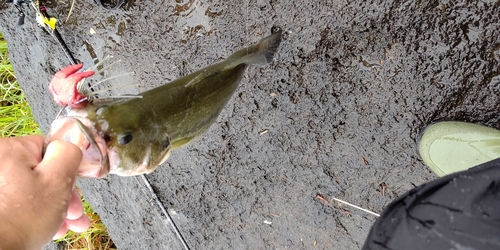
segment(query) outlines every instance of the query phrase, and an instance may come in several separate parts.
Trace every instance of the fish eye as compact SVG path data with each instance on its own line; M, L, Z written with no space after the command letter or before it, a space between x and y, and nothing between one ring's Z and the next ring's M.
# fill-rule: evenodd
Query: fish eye
M131 142L133 138L132 132L128 131L124 133L119 135L117 139L119 145L125 145Z
M166 148L170 147L170 142L169 138L166 138L162 143L162 150L166 149Z

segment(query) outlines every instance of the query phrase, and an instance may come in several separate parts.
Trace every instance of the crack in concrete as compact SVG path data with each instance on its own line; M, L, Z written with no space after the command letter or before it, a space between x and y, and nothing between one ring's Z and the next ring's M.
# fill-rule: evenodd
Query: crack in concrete
M155 201L156 204L160 209L162 213L166 218L169 223L172 227L174 231L186 250L190 250L190 248L182 235L180 231L177 227L169 214L159 199L155 192L152 188L149 182L145 176L146 175L139 175L150 194L150 198ZM140 186L139 176L134 177L139 183Z

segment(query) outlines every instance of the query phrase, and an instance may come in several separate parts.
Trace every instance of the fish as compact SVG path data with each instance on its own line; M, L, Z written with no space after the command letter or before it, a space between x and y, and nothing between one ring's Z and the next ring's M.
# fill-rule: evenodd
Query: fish
M223 61L207 67L163 85L141 93L135 98L101 101L90 101L75 87L81 79L93 74L76 72L80 66L71 66L56 73L52 81L59 84L51 84L51 91L57 103L67 107L52 123L46 138L46 145L54 140L65 140L79 146L83 153L83 159L78 171L78 176L102 178L110 174L129 176L150 173L167 160L172 150L183 146L202 135L215 121L235 91L248 66L255 65L264 65L271 63L282 39L282 29L274 27L270 35L262 39L256 44L235 52ZM61 82L70 87L60 87ZM66 94L70 97L62 97Z

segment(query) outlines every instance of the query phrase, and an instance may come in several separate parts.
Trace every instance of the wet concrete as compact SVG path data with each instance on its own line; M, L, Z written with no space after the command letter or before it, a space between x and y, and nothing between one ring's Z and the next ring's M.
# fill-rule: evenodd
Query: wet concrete
M498 1L444 1L433 3L417 1L260 1L131 1L118 11L103 11L89 1L77 1L68 22L59 28L76 58L88 64L109 54L123 60L119 68L112 68L105 75L134 71L133 81L141 85L131 91L142 91L159 85L225 58L233 51L256 42L269 33L272 26L280 26L287 32L273 63L266 67L249 69L236 93L210 130L188 146L175 151L167 162L147 177L160 201L169 211L191 249L311 249L315 244L317 249L359 249L376 217L333 203L332 197L344 199L378 213L394 198L415 186L436 178L422 163L417 153L415 140L422 128L433 121L442 119L468 121L499 128L500 56L500 6ZM182 246L139 178L110 177L101 180L89 179L78 181L85 197L103 219L119 249L181 249ZM44 132L59 109L50 101L47 86L52 74L67 65L67 59L52 39L28 17L24 26L17 28L14 8L1 2L0 29L9 42L13 67ZM48 11L64 21L69 9L69 1L53 2ZM380 183L388 184L382 196ZM331 201L327 204L318 199L318 195Z

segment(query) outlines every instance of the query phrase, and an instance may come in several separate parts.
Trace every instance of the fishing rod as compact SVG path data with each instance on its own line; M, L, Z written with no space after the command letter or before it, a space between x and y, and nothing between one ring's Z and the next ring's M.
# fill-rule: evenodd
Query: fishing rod
M35 9L36 15L36 19L37 23L45 29L58 43L63 50L71 65L72 64L77 64L77 62L60 34L56 27L57 19L48 15L46 7L42 0L6 0L7 3L13 3L18 11L18 25L23 25L24 23L25 15L23 9L23 4L29 4ZM104 2L100 0L94 0L94 3L106 9L111 10L115 10L122 6L125 0L116 0L114 3Z
M13 3L18 11L18 25L23 25L24 23L25 15L23 9L23 4L29 4L35 9L36 15L36 19L37 23L45 29L58 43L63 50L66 56L71 64L78 64L69 49L56 27L57 19L48 15L47 10L44 4L41 0L6 0L7 3Z

